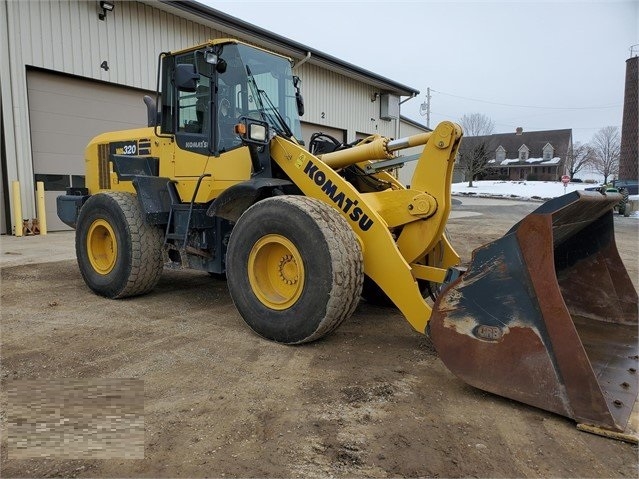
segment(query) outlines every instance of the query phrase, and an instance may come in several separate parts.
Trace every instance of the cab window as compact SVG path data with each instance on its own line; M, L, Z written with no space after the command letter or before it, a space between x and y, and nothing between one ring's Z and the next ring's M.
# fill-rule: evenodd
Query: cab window
M200 74L197 87L195 92L178 91L177 126L177 131L180 132L196 134L208 134L210 118L209 103L210 105L210 79L204 75ZM192 53L176 57L176 64L194 64L197 57L197 71L201 72L210 66Z

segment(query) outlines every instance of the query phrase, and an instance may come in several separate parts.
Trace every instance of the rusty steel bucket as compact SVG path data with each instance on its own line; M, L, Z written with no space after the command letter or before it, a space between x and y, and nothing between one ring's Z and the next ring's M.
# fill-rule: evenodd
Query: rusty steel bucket
M517 224L503 237L474 251L469 269L439 295L429 326L429 333L442 361L457 376L474 387L569 417L583 425L617 433L624 433L638 393L638 304L637 293L620 258L615 244L612 209L621 199L620 194L602 195L597 192L575 192L548 201Z

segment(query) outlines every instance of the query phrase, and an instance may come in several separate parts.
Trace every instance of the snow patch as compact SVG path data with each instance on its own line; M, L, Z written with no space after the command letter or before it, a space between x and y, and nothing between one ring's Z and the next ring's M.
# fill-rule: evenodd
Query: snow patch
M550 164L557 164L562 160L558 157L555 157L550 160L543 161L541 164L545 165Z
M458 183L452 184L452 194L458 196L471 196L525 200L542 202L575 191L582 190L598 186L593 184L583 183L568 183L565 188L561 181L511 181L483 180L481 181L473 181L473 187L468 187L468 182ZM631 213L630 217L639 220L639 211ZM629 200L639 200L639 195L630 195Z

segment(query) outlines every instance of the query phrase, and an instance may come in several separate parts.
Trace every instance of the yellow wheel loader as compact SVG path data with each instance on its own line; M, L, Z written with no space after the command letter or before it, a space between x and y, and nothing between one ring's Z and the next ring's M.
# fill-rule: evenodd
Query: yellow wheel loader
M431 132L400 139L373 136L349 146L319 135L306 150L301 143L300 117L304 109L299 79L293 76L290 59L231 39L219 39L194 48L160 54L156 98L146 97L149 124L145 128L100 134L86 148L86 188L72 188L58 199L58 216L76 230L77 263L85 282L95 293L112 299L149 293L157 283L164 268L189 268L227 277L230 294L243 319L257 334L279 343L296 344L317 340L332 331L355 311L361 296L394 304L416 331L430 335L443 362L461 379L479 388L572 418L584 426L623 434L637 396L637 294L616 251L611 211L619 196L575 192L542 205L497 242L478 248L467 270L459 267L460 259L446 237L445 228L451 208L451 181L455 157L463 135L460 126L444 121ZM401 149L424 145L408 190L384 169Z

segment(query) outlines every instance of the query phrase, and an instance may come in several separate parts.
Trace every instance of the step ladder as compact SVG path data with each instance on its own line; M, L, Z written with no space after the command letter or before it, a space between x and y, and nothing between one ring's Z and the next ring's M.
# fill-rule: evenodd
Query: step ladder
M177 181L172 180L167 183L167 187L171 204L165 232L163 248L163 258L165 267L171 269L185 269L189 268L189 263L187 253L187 248L193 211L196 198L203 179L212 175L209 173L205 173L200 176L197 181L190 203L186 204L181 202L176 186ZM176 223L176 212L187 211L187 216L186 223L183 231L179 231L178 225Z

